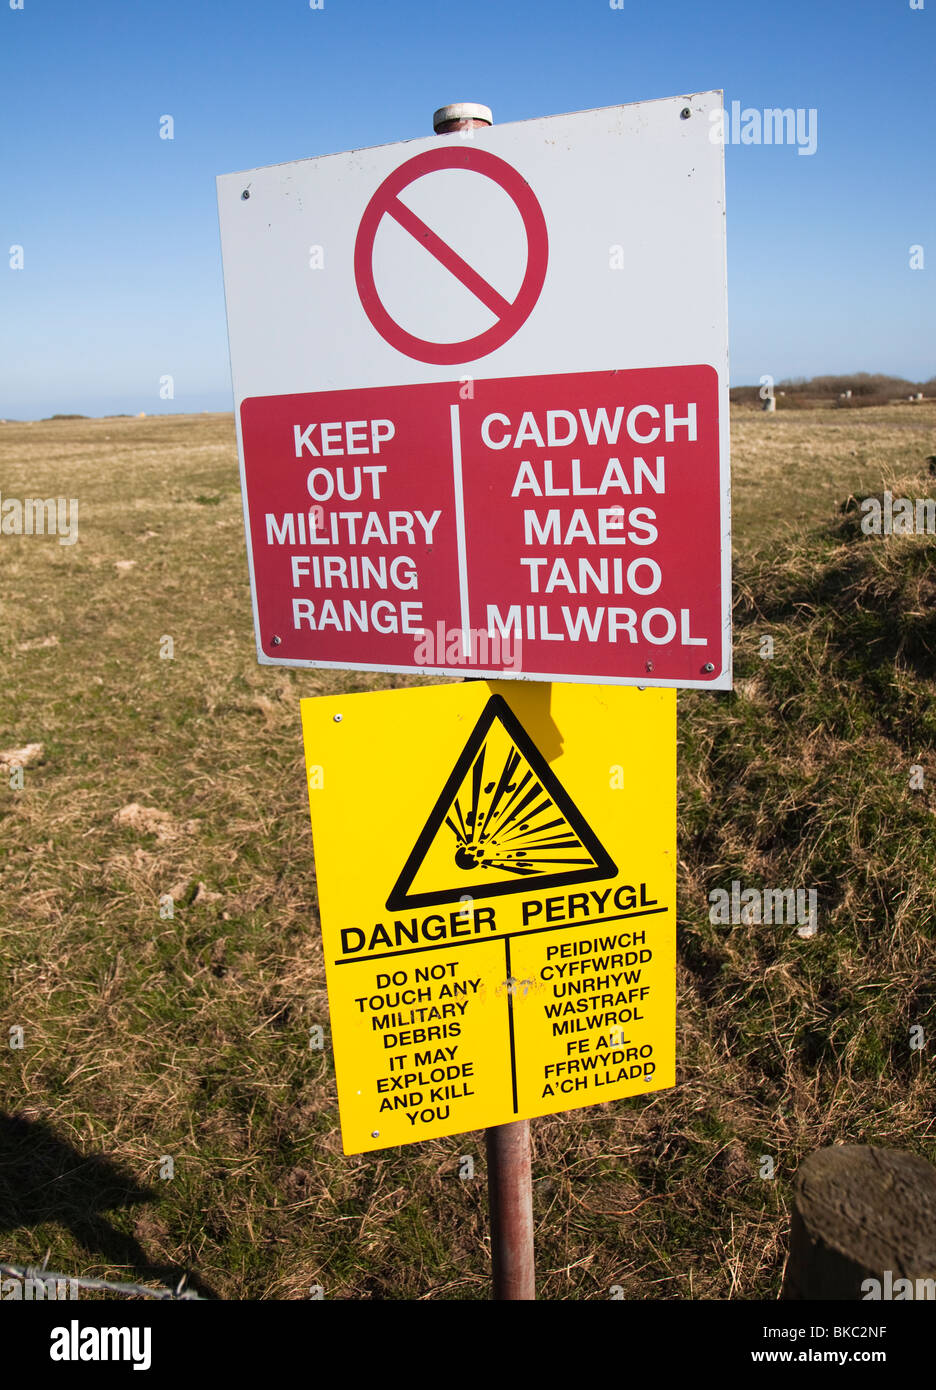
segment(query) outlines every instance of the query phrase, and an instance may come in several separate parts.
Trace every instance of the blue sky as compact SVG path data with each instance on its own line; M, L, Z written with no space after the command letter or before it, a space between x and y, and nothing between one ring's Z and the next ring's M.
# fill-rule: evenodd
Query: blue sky
M933 325L936 320L936 103L933 98L935 0L916 10L908 0L794 0L781 6L670 0L529 0L330 0L314 11L306 0L21 0L0 0L0 417L33 418L50 414L224 410L232 407L214 179L220 173L430 134L433 109L454 99L486 102L499 123L719 87L744 107L817 108L819 148L809 157L789 146L727 145L728 280L733 384L823 372L884 371L921 380L936 374ZM174 376L175 400L159 400L159 378ZM910 246L924 246L925 269L909 269ZM175 139L159 139L159 118L172 114ZM8 269L11 245L24 247L23 270Z

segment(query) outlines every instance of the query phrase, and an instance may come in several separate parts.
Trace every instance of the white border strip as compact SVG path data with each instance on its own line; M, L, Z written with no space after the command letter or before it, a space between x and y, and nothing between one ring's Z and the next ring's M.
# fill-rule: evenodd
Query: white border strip
M457 560L462 636L462 649L467 658L470 654L470 639L469 635L470 617L468 590L466 539L464 508L459 405L455 403L450 406L454 502L456 529Z
M382 663L356 663L279 658L272 658L264 653L257 657L260 665L269 666L370 672L414 676L444 676L459 680L469 676L496 680L635 687L639 689L651 688L731 690L730 671L724 669L717 678L693 680L689 679L660 680L649 675L617 676L609 674L593 675L523 671L484 668L467 665L461 666L401 665Z

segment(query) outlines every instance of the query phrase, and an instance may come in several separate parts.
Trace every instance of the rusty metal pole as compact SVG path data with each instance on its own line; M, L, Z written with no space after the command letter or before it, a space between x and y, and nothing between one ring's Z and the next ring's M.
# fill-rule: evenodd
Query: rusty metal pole
M487 1128L486 1143L493 1278L492 1297L496 1300L535 1300L535 1277L529 1121L524 1120Z
M530 1139L529 1121L524 1120L487 1128L485 1136L486 1144L493 1280L492 1297L496 1300L535 1300L535 1276ZM454 103L440 108L433 115L433 126L437 135L494 124L492 113L488 107L474 103Z

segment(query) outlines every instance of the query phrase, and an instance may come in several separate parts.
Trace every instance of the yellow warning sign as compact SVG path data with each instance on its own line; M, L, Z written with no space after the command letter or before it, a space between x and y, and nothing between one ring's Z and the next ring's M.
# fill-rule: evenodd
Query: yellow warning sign
M302 700L302 719L344 1152L355 1153L448 1135L670 1087L675 1077L675 691L662 689L476 681L462 684Z

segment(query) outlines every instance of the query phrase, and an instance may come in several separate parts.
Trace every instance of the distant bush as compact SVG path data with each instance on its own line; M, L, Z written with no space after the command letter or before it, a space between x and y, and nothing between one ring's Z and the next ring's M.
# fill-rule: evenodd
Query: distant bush
M777 410L801 410L821 408L831 409L839 403L836 398L823 396L810 396L806 394L790 393L783 387L785 394L781 395L777 392Z
M888 397L906 395L923 389L920 385L897 377L880 374L857 373L850 375L832 375L816 377L806 380L799 378L780 382L777 389L782 389L791 394L800 394L815 397L838 397L848 390L852 390L852 398L869 396Z
M936 378L920 383L885 374L856 373L849 375L828 375L809 378L787 378L775 383L774 390L778 409L802 408L817 404L838 404L851 408L867 405L886 405L895 398L906 399L911 395L922 392L926 396L936 395ZM731 387L730 398L733 403L760 404L760 386ZM851 391L851 398L845 398L845 393Z
M839 398L835 402L838 408L850 409L886 405L890 404L894 397L894 393L887 393L857 395L853 394L851 398Z
M78 414L54 414L50 417L46 417L46 420L56 421L57 420L82 420L90 418L89 416Z
M756 404L761 400L759 394L760 388L757 386L742 386L731 388L729 393L731 402L735 403Z

